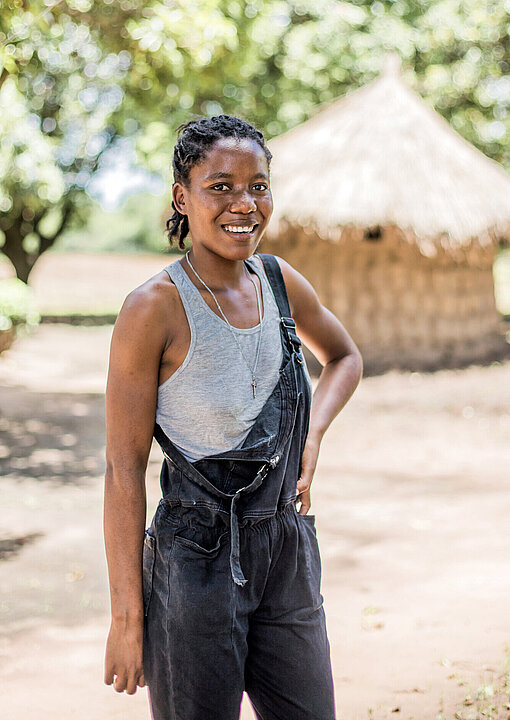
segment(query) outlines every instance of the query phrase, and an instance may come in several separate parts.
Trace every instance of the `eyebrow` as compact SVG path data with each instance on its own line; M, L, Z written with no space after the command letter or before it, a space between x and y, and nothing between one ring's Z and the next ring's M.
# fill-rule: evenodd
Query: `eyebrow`
M223 172L219 171L211 174L206 177L204 181L208 181L218 179L230 179L234 177L231 173ZM252 180L253 179L268 179L266 174L262 173L258 173L253 176Z

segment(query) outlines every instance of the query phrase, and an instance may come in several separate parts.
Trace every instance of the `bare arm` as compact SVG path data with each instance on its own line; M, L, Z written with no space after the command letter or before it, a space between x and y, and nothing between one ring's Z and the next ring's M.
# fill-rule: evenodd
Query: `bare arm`
M326 430L351 397L362 376L362 358L354 342L338 319L326 308L321 304L317 295L310 283L284 260L277 258L283 273L292 313L298 334L324 366L313 396L308 437L303 454L302 471L297 487L301 501L300 514L306 514L311 506L310 487L315 469L321 442Z
M142 575L142 554L146 512L145 473L152 440L156 409L159 365L165 341L164 334L151 291L142 287L129 295L120 313L113 333L106 396L106 465L104 511L104 533L110 585L111 609L111 626L107 644L105 663L105 682L113 685L118 692L125 690L129 694L136 692L136 686L144 684L142 660L143 620Z

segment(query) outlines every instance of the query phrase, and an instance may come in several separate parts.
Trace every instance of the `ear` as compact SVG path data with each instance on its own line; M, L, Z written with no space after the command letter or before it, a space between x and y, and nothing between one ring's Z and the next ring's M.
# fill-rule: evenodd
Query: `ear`
M175 182L172 188L172 197L174 205L177 211L183 215L187 214L186 210L186 206L184 188L182 184Z

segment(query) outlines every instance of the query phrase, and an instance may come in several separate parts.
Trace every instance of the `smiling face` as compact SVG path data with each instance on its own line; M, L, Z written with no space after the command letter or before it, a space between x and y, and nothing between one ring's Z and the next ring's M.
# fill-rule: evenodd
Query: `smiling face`
M204 159L190 169L188 186L176 183L173 188L174 205L181 213L187 215L194 248L200 245L214 253L231 260L245 259L253 254L268 224L273 207L269 181L269 171L266 156L261 146L253 140L245 138L237 139L229 137L218 140L211 146Z

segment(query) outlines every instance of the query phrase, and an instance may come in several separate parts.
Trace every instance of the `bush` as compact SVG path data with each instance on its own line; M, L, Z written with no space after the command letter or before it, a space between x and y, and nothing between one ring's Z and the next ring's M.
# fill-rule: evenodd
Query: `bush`
M34 326L39 323L40 317L36 309L35 302L32 289L20 280L15 278L5 279L0 281L0 332L10 331L20 326Z

